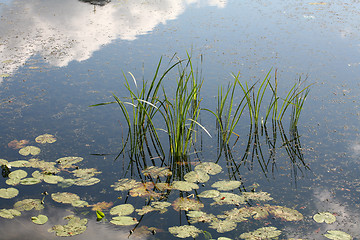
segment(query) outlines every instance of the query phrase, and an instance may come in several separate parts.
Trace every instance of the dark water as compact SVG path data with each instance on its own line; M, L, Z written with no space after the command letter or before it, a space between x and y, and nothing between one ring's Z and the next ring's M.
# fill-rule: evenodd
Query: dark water
M103 172L97 176L101 182L93 186L62 189L54 185L43 183L32 186L16 186L21 193L15 198L0 200L1 208L11 208L16 201L28 198L41 198L41 192L67 191L76 193L91 204L104 201L116 204L129 203L140 209L146 203L145 199L134 197L126 198L126 193L114 192L110 185L124 177L139 177L135 170L133 176L124 170L129 162L128 156L113 162L121 147L122 126L120 110L114 105L92 108L88 105L112 100L112 91L121 97L125 94L123 73L131 72L138 79L151 79L159 60L163 56L162 71L175 53L185 59L187 52L192 55L194 64L201 69L204 82L202 90L203 106L214 108L219 85L226 86L232 79L231 73L240 72L241 81L262 80L271 68L277 69L280 92L289 89L297 78L308 76L307 83L314 83L299 120L298 131L304 161L310 169L301 164L294 168L278 134L277 145L276 166L272 165L264 172L256 159L253 164L242 165L236 173L226 163L226 159L223 155L218 163L223 166L223 173L212 177L205 190L215 181L235 178L243 182L242 189L248 189L255 182L260 184L259 190L270 193L274 200L270 204L285 206L296 209L304 215L304 220L297 222L287 222L271 219L239 223L236 230L220 234L206 224L193 224L211 233L214 240L221 236L237 239L240 234L265 226L274 226L283 231L281 238L326 239L323 235L328 230L341 230L358 239L360 235L357 225L360 219L359 178L359 78L360 74L359 45L360 32L358 27L360 6L356 1L327 2L281 1L228 1L224 0L182 1L95 1L91 2L70 0L58 1L0 1L0 110L0 136L1 158L9 161L28 159L6 145L11 141L26 139L33 145L41 147L40 159L52 161L65 156L80 156L84 158L78 167L95 168ZM127 239L131 227L120 227L107 223L96 223L94 213L82 215L91 208L74 208L55 203L49 197L42 213L48 215L50 221L43 226L33 224L29 219L38 212L29 212L10 220L1 218L1 239L50 239L57 238L46 230L62 222L61 218L69 214L68 210L90 219L86 231L73 239ZM167 214L149 213L142 218L138 228L142 226L159 228L156 235L143 236L139 239L176 239L168 233L168 227L187 224L184 212L176 212L170 207ZM218 156L216 139L209 139L204 133L202 154L192 156L191 161L215 161ZM239 163L247 145L248 123L245 117L237 129L242 137L232 151L235 162ZM334 224L317 224L312 219L313 214L324 211L335 213L338 219ZM35 143L34 138L45 133L56 135L57 142L43 146ZM215 137L215 120L210 120L205 116L202 121ZM170 203L180 196L175 190L168 198ZM175 82L168 78L164 84L172 90ZM290 138L288 123L284 121L284 133ZM217 213L221 209L204 207L205 211ZM4 178L0 184L1 188L8 188ZM267 154L267 147L262 137L263 149ZM30 174L35 169L25 169ZM132 217L141 218L133 212ZM204 201L206 206L212 201ZM197 239L205 239L202 234Z

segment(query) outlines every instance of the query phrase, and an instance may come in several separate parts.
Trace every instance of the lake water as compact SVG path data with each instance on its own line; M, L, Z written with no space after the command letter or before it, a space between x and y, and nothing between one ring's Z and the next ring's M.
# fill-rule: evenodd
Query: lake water
M299 77L312 85L299 120L295 140L284 141L284 137L291 139L293 132L289 131L288 114L283 123L283 132L277 124L276 156L271 158L268 143L264 135L259 134L260 144L255 145L251 137L248 151L249 124L246 112L235 131L241 137L231 150L232 158L223 153L218 160L215 119L206 113L201 116L201 123L213 134L213 139L202 133L197 154L190 154L188 165L146 158L146 165L167 166L173 171L171 180L182 180L183 175L201 162L218 162L222 167L221 173L214 175L196 191L169 190L160 201L172 203L181 196L199 200L204 204L203 211L217 215L238 206L212 206L213 199L196 197L202 191L212 189L211 185L220 180L241 180L242 186L228 192L239 194L250 191L254 183L259 184L255 192L268 192L274 200L265 202L250 201L245 204L248 208L266 204L286 207L297 210L305 217L299 221L285 221L278 217L271 216L237 223L236 229L224 232L209 227L209 223L190 223L185 211L175 211L171 205L166 213L151 212L142 216L135 211L129 215L140 223L129 226L117 226L111 223L109 209L102 209L108 221L97 222L95 212L89 206L77 207L56 202L49 196L44 196L44 209L27 211L11 219L0 218L0 239L57 239L54 233L47 231L54 225L67 223L61 218L71 214L88 219L86 231L72 239L178 239L167 230L172 226L192 225L203 231L196 239L220 238L240 239L240 234L264 227L274 227L282 231L279 239L328 239L324 234L331 229L349 233L355 239L359 239L360 203L360 179L359 175L360 139L359 135L360 55L360 6L358 1L330 1L318 2L293 0L285 1L187 0L124 1L31 0L27 1L0 0L0 158L8 161L29 160L31 156L21 156L19 150L7 145L14 140L29 140L28 145L40 147L41 151L37 158L50 162L66 156L83 157L83 161L76 164L79 168L95 168L102 173L95 175L101 182L90 186L73 186L66 188L44 182L34 185L8 186L6 175L0 182L1 188L15 187L20 193L12 199L0 198L1 209L12 209L15 202L26 199L42 199L44 190L49 193L66 192L75 193L90 205L105 201L114 205L131 204L138 210L156 200L128 195L128 191L115 191L111 186L120 179L131 178L144 182L150 180L141 173L144 163L131 162L127 153L114 160L121 150L122 139L128 129L116 104L89 108L91 104L113 101L112 92L121 97L127 97L123 72L132 83L130 71L138 81L151 79L162 56L161 73L165 70L173 56L183 59L191 55L194 67L203 75L202 107L216 109L218 88L234 81L231 74L240 72L240 81L253 83L264 78L271 69L272 79L276 68L280 93L290 89ZM313 216L320 212L329 212L337 218L332 224L314 222ZM35 142L36 137L46 133L55 135L57 142L42 144ZM271 160L265 169L252 150L254 146L262 149L265 161ZM43 225L35 225L30 218L40 214L48 215L49 221ZM163 85L170 93L176 86L175 74L165 80ZM71 168L67 168L56 175L74 179ZM30 175L38 169L12 167L11 171L22 169ZM270 120L268 127L272 144L275 140ZM247 150L249 154L245 165L240 163ZM287 153L292 146L298 155Z

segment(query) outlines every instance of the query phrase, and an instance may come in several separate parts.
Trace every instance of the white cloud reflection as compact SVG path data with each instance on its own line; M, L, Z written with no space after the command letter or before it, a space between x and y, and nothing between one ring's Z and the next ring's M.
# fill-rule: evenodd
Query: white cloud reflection
M82 61L90 58L94 51L98 50L104 45L108 44L115 39L134 40L137 36L149 33L159 24L165 24L170 20L176 19L191 3L200 6L215 6L223 9L227 0L159 0L155 1L139 0L124 1L120 0L114 0L110 3L102 7L95 7L89 4L74 0L39 0L25 1L15 0L10 3L0 5L0 76L11 75L33 55L39 54L51 65L60 67L65 66L72 61Z

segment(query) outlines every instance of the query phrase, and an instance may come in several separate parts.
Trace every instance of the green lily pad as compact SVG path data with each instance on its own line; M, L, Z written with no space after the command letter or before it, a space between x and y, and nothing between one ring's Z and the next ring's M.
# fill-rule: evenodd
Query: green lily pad
M190 219L189 220L190 223L194 223L203 222L209 223L218 219L212 214L209 214L205 212L199 211L189 211L187 214L187 215Z
M27 176L27 172L23 170L16 170L12 172L7 176L11 179L16 179L14 178L20 179L25 178Z
M41 169L44 173L51 174L55 174L59 172L59 168L58 170L55 166L56 163L54 162L47 162L43 160L35 159L37 158L31 158L33 159L29 159L27 166L29 167Z
M57 186L64 188L66 188L71 186L75 184L75 180L73 179L64 179L63 181L59 182Z
M97 184L99 181L100 183L100 179L93 177L92 178L86 179L76 179L74 183L74 185L81 186L89 186Z
M210 177L206 172L202 171L191 171L184 175L184 180L188 182L198 182L203 183L207 182L210 178Z
M297 210L281 206L268 206L269 210L270 213L276 217L280 218L285 221L299 221L303 219L303 215L299 212Z
M184 198L181 197L177 199L172 203L173 208L177 211L182 210L188 211L189 210L199 210L204 207L204 204L194 199Z
M29 167L29 162L25 160L16 160L18 161L13 161L9 163L11 165L9 166L16 167Z
M275 227L262 227L252 232L244 233L240 235L240 238L248 240L253 240L270 239L275 238L282 234L280 230L279 230Z
M161 167L151 166L147 168L143 170L142 169L142 174L143 172L144 176L150 176L154 178L161 177L171 176L172 174L172 172L166 167Z
M197 189L200 187L196 184L191 182L183 181L173 181L172 186L173 189L176 189L182 191L192 191L193 189Z
M101 172L102 171L97 171L97 169L95 168L88 168L84 169L77 169L71 172L73 173L75 177L86 179L93 177L96 174L100 174Z
M38 143L44 144L47 143L53 143L57 140L56 139L53 135L49 134L45 134L41 135L35 138L35 141Z
M42 214L38 215L37 217L35 216L31 218L32 222L39 225L45 224L48 220L48 217L44 215L40 215Z
M84 207L89 205L89 203L85 201L81 200L75 200L71 202L71 205L74 207Z
M216 182L212 185L213 188L217 188L217 190L227 191L235 189L239 187L240 187L241 183L240 181L234 181L225 180Z
M179 238L185 238L190 237L195 238L200 234L198 233L202 233L202 230L200 230L194 226L190 225L187 225L183 226L179 226L169 227L168 229L170 233Z
M55 201L60 203L73 204L71 203L80 200L80 197L77 195L73 193L65 192L59 192L51 194L51 198Z
M37 210L41 210L44 208L43 204L42 204L40 199L26 199L19 201L14 204L14 209L18 210L19 211L29 211L33 209Z
M222 170L221 166L215 163L211 162L203 162L196 166L195 169L197 171L202 171L206 173L211 175L215 175L221 172Z
M64 158L60 158L55 161L59 164L60 164L61 168L73 168L76 166L72 165L80 162L84 160L83 159L82 157L62 157Z
M15 209L1 209L0 212L0 217L9 219L13 219L16 216L21 216L21 212Z
M207 190L205 191L201 192L203 193L198 194L198 197L207 198L214 198L219 196L220 194L220 192L216 190Z
M13 188L1 188L0 191L0 198L4 198L9 199L13 198L19 194L19 191L17 189Z
M64 219L70 221L65 225L56 225L52 227L52 228L47 231L51 232L55 232L56 236L59 236L64 237L77 235L83 233L86 229L87 219L80 219L80 218L73 215L68 215L70 216L66 216Z
M138 209L134 210L140 215L143 215L153 211L158 211L162 214L166 212L171 204L172 203L166 202L160 202L156 201L151 203L151 206L147 205L142 207L142 209Z
M133 188L138 186L140 183L133 179L129 179L125 178L126 179L121 179L117 181L114 185L111 185L111 187L113 187L115 191L127 191Z
M8 185L16 186L16 185L20 184L20 180L22 179L13 178L13 179L8 178L10 179L8 179L4 182Z
M122 204L117 206L116 206L110 209L110 214L113 215L117 215L121 216L128 215L134 212L134 207L130 204Z
M20 180L20 184L25 185L33 185L37 184L41 182L41 180L37 178L25 178Z
M245 198L241 195L239 195L231 193L219 193L221 194L217 197L216 197L212 199L216 202L211 203L211 205L216 205L233 204L233 205L244 204L245 202Z
M233 230L237 227L237 223L233 221L227 220L218 220L218 219L216 220L211 222L209 227L217 230L217 232L221 233L228 232Z
M336 218L332 213L328 212L322 212L315 214L313 217L314 220L318 223L322 223L324 222L328 224L334 223L336 220Z
M54 175L44 175L44 179L43 177L44 182L51 184L57 184L59 182L63 181L64 179L63 177Z
M112 218L113 219L109 222L116 225L124 226L127 226L134 225L138 223L137 219L133 218L134 217L124 216L119 216Z
M19 155L20 154L24 156L33 155L38 155L40 152L41 151L40 148L33 146L27 146L23 148L22 147L19 151Z
M334 230L328 230L326 234L324 234L324 236L330 239L335 240L351 240L353 239L351 235L342 231Z

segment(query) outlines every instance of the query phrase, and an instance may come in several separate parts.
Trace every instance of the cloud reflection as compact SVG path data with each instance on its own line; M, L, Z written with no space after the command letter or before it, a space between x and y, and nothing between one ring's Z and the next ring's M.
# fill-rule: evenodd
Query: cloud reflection
M176 19L191 3L200 6L215 6L221 8L225 7L227 0L168 0L148 1L142 0L122 1L118 0L101 7L96 7L76 0L41 0L25 1L15 0L10 3L1 5L0 44L0 76L11 75L32 56L37 54L42 56L50 65L61 67L65 66L72 61L82 61L90 58L94 51L116 39L133 40L139 36L151 32L158 24L165 24L170 20Z

